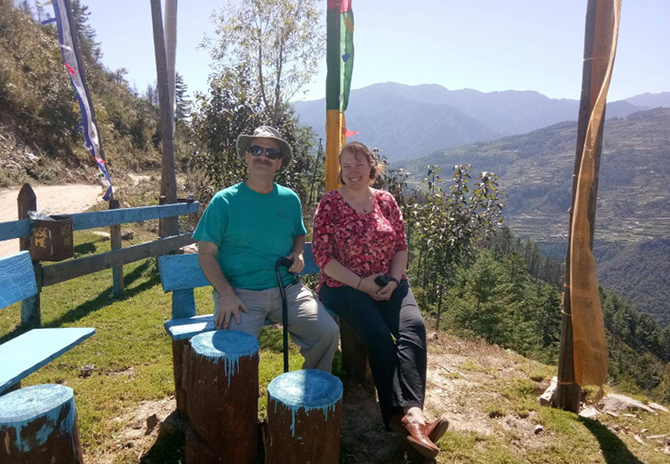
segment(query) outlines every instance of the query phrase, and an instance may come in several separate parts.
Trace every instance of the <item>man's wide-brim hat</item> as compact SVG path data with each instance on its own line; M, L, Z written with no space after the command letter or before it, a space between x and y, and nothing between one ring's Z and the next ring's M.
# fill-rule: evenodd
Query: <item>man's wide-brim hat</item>
M266 138L275 140L278 143L280 151L282 155L282 164L281 169L285 169L290 163L292 159L292 151L290 146L286 141L281 138L279 133L275 128L268 126L260 126L254 130L253 136L244 134L238 136L236 146L236 150L239 158L243 161L245 161L245 152L251 145L254 138Z

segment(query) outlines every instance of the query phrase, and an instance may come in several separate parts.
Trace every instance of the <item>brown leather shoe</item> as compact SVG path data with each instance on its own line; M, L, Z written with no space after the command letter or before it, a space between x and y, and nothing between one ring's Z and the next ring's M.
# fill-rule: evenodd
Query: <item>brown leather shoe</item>
M434 459L439 452L439 448L428 438L426 431L426 425L409 422L406 416L398 414L390 421L389 425L393 430L408 441L413 448L423 456L430 459Z
M447 430L449 425L449 422L446 416L442 416L434 421L426 421L426 433L429 438L433 443L437 443Z

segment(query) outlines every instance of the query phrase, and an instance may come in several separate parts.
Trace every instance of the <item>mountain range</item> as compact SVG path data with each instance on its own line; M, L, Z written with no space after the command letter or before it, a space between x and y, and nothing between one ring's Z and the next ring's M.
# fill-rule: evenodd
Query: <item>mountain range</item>
M412 86L389 82L352 90L346 115L348 129L359 132L349 140L358 140L372 147L379 147L389 161L426 156L436 150L456 147L477 142L490 141L506 136L525 133L561 122L577 120L579 105L578 100L564 99L552 99L534 91L505 91L485 93L470 89L453 90L434 84ZM640 110L663 106L670 106L670 92L656 94L648 93L609 103L607 107L607 118L625 117ZM325 138L325 100L294 102L293 106L303 125L311 126L319 136Z

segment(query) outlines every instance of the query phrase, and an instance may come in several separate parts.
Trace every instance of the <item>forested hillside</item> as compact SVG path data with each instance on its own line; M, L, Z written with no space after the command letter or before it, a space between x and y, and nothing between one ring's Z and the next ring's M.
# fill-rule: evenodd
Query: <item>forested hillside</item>
M402 172L392 171L386 174L386 187L394 193L406 219L405 224L410 243L409 275L419 306L431 316L430 324L434 329L442 328L461 336L485 338L487 342L503 346L529 357L550 364L557 364L561 322L561 295L564 272L563 261L544 256L537 245L530 240L522 241L508 228L499 228L499 215L506 202L494 175L486 174L471 178L467 167L459 164L450 180L440 178L439 167L431 167L417 194L403 188L405 176ZM638 312L629 300L614 292L601 289L601 297L610 357L609 383L623 385L626 390L645 393L665 401L670 399L670 327L663 327L648 314Z
M604 285L631 298L636 308L653 315L656 320L665 324L669 321L670 309L667 296L670 252L665 244L670 230L670 195L666 180L670 172L670 108L659 108L632 114L625 118L608 119L606 123L600 174L594 250L599 264L599 275ZM564 260L574 161L576 123L566 122L518 136L507 137L496 141L439 151L421 160L392 163L392 167L403 168L410 173L416 186L425 173L425 165L440 165L448 173L456 163L470 163L474 172L489 171L498 174L501 188L506 192L505 223L520 236L537 241L541 248L557 259Z
M20 9L5 2L0 12L0 187L18 183L28 179L44 183L92 179L95 172L90 154L85 148L83 135L79 131L81 116L78 111L75 94L61 56L55 24L42 26L33 17L26 1ZM95 32L87 23L89 13L87 7L74 0L72 4L88 81L94 104L104 151L112 178L125 171L155 168L159 166L157 108L152 101L140 97L139 92L131 88L124 77L126 73L125 69L108 70L101 64L102 53L96 41Z

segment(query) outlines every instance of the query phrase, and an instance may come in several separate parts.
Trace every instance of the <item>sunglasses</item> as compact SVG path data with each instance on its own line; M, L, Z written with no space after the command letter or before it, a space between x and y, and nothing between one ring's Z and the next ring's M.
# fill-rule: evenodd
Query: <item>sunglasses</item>
M280 151L276 149L272 148L267 148L259 146L249 146L248 151L253 155L251 156L257 157L264 153L270 160L275 160L281 157L282 155Z

